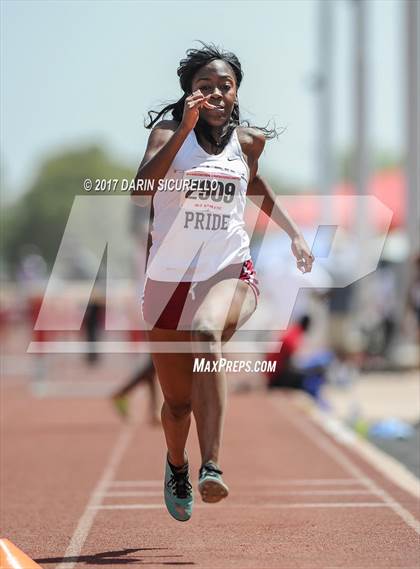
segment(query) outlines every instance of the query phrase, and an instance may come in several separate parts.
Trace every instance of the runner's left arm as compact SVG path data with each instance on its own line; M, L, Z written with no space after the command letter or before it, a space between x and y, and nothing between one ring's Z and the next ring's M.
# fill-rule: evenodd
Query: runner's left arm
M250 182L248 186L247 195L257 206L288 234L291 240L291 246L292 252L296 259L298 268L302 273L311 272L314 257L299 228L285 209L280 205L278 197L266 181L258 173L258 159L262 152L265 142L262 133L253 131L254 144L249 144L247 155L250 168Z

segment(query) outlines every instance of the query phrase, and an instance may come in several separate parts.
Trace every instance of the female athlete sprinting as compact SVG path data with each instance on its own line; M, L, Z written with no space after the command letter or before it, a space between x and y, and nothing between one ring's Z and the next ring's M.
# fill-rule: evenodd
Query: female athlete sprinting
M144 206L141 196L152 195L154 216L152 239L142 305L144 318L152 327L148 333L150 342L192 342L199 348L187 353L154 353L153 360L163 392L162 423L168 448L165 471L164 496L169 513L180 522L190 519L193 505L193 493L185 447L193 412L196 422L202 460L198 488L204 502L217 502L229 494L218 463L226 400L226 379L224 371L193 372L194 357L204 357L212 362L220 360L222 344L255 312L259 293L243 219L246 196L257 198L261 208L290 235L292 251L302 272L311 271L313 257L300 231L286 213L274 203L274 193L257 173L259 159L267 137L274 135L273 131L240 125L238 91L242 78L241 64L234 54L203 44L202 49L191 49L180 63L178 74L184 94L179 101L166 107L154 117L149 112L151 132L144 157L136 175L137 188L132 193L134 201ZM158 120L171 110L173 120Z

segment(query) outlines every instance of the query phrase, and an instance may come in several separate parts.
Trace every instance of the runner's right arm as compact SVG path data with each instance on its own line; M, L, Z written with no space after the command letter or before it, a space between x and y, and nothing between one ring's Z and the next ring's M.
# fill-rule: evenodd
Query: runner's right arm
M160 179L163 179L167 173L176 155L190 132L194 127L198 120L199 116L199 109L204 106L214 108L208 102L210 95L204 97L201 91L198 90L188 97L185 102L182 121L179 123L173 120L165 120L160 122L152 131L149 138L145 154L141 162L135 177L135 187L131 192L132 199L138 206L147 205L148 201L147 197L153 196L156 190ZM141 188L140 181L152 181L152 189Z

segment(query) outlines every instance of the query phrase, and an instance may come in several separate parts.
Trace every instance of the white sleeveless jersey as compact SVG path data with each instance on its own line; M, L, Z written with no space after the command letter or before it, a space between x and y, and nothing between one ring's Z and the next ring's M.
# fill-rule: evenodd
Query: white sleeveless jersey
M244 227L244 213L246 202L246 193L249 180L249 168L246 162L235 129L221 154L215 155L208 154L198 143L194 130L191 130L171 165L165 178L160 180L153 198L154 218L152 233L152 243L147 268L147 276L154 280L174 282L206 280L229 265L243 262L251 257L249 247L249 237Z

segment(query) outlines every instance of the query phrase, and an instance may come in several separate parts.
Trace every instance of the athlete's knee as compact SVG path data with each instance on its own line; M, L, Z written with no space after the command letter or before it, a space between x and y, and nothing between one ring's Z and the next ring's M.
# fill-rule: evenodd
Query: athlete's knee
M237 325L235 324L231 324L223 330L222 337L222 342L224 343L229 341L235 332L237 328Z
M216 325L214 321L210 318L202 317L198 317L193 320L192 327L192 336L195 341L204 342L217 346L217 344L221 342L222 330L216 330Z
M183 419L187 417L191 414L192 410L192 406L190 401L182 402L177 401L177 402L166 399L163 404L162 414L168 413L171 418L175 420Z

